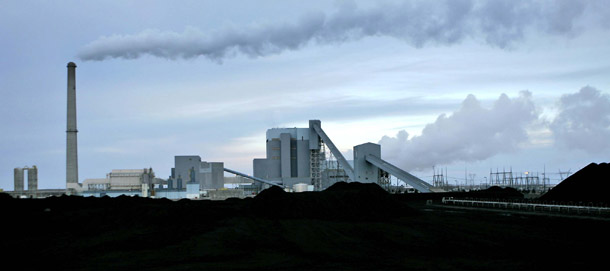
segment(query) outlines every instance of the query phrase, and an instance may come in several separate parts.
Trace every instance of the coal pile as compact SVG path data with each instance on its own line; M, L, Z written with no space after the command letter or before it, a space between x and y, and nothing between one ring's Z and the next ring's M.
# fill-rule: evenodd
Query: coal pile
M66 196L41 199L14 199L0 192L0 211L4 217L2 244L8 249L3 255L4 260L31 269L88 270L466 270L590 270L604 265L606 251L597 247L610 243L608 232L610 220L516 215L465 209L456 210L418 204L387 193L375 184L339 183L322 192L287 193L277 187L264 190L255 198L231 199L223 201L154 199L133 197L101 198ZM510 190L493 188L488 192L509 194Z
M610 198L609 194L610 188L610 164L606 163L591 163L561 182L551 190L539 198L541 201L568 202L586 204L591 203L610 204Z
M469 197L480 199L485 199L490 200L497 199L512 200L516 200L523 199L524 195L516 189L509 187L504 187L504 188L497 186L492 186L487 189L469 192L466 194L468 198Z
M320 192L287 193L278 187L272 187L263 191L253 199L253 214L267 217L282 218L301 218L331 220L341 220L360 221L389 219L397 213L403 215L414 214L418 212L397 200L377 184L369 183L365 184L356 182L349 183L339 182Z

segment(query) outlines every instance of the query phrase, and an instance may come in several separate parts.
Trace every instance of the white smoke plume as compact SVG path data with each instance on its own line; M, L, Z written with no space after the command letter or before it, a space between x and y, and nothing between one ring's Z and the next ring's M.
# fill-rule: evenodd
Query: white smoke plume
M580 89L579 93L564 95L560 98L559 105L559 112L556 118L551 122L550 127L557 145L568 148L583 150L592 153L600 153L610 151L610 96L602 93L594 87L587 86Z
M439 116L435 122L425 126L421 135L409 138L409 134L403 130L394 137L385 136L378 142L382 147L383 156L406 170L417 170L428 169L436 165L448 164L459 161L471 162L486 159L496 154L511 151L517 148L519 144L528 140L526 127L538 120L538 112L533 102L531 93L527 91L522 91L519 97L511 99L503 93L490 109L483 108L475 96L470 95L463 101L460 109L448 116L444 114Z
M577 35L580 30L575 24L585 19L596 27L609 27L610 8L596 8L606 6L605 1L594 1L565 0L553 1L495 0L466 0L420 1L415 0L383 5L368 9L359 9L355 3L340 6L333 14L318 13L306 15L295 22L245 26L238 29L228 28L211 31L188 27L182 32L162 31L151 29L135 34L118 34L102 37L86 45L77 55L83 60L102 60L110 58L134 59L146 55L169 59L205 57L218 62L236 53L240 53L251 57L257 57L280 53L287 50L296 50L310 43L324 44L346 42L373 36L386 36L400 39L413 46L420 47L430 44L451 45L459 42L466 38L473 38L501 48L509 46L524 38L524 33L529 30L537 34L545 34L567 36Z

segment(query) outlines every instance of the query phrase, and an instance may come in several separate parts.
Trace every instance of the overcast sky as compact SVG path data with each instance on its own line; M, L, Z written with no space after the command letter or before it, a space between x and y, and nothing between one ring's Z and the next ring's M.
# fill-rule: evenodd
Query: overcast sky
M153 168L159 177L168 178L175 155L199 155L206 161L223 161L226 167L252 174L252 159L265 157L265 130L275 127L307 127L309 119L320 119L327 134L350 159L352 146L367 142L381 143L383 158L430 182L433 168L447 168L451 182L462 182L466 171L476 174L475 180L483 182L491 169L539 172L546 170L553 182L558 182L558 170L574 172L592 162L607 162L610 158L610 6L605 0L577 1L278 1L109 1L93 4L88 1L0 1L0 100L0 188L13 191L13 168L35 165L39 168L39 188L65 188L66 63L76 62L79 179L102 178L113 169Z

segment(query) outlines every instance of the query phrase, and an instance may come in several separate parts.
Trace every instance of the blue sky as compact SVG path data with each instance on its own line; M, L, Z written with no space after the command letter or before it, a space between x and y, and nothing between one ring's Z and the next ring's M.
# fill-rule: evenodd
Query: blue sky
M95 4L79 1L3 1L0 5L0 60L0 89L3 105L0 109L0 189L13 190L13 168L34 165L39 168L39 188L65 188L66 63L73 60L78 66L76 75L78 121L79 179L103 178L110 170L152 167L159 177L168 177L175 155L196 154L208 161L223 161L227 167L251 174L253 158L264 157L265 129L276 127L306 127L309 119L320 119L328 135L349 158L352 146L366 142L381 143L383 158L428 180L433 166L448 169L450 177L463 178L465 169L475 174L478 182L489 176L489 169L511 168L516 172L547 170L556 183L558 169L576 171L591 162L609 161L610 111L610 9L605 1L465 1L190 1L107 1Z

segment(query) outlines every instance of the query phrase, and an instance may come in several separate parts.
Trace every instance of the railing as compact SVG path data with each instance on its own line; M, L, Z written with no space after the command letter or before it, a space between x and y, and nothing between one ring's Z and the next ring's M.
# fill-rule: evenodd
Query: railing
M491 208L495 208L517 210L539 212L553 212L577 214L601 215L605 216L610 215L610 208L606 207L575 205L544 204L523 202L503 201L470 200L468 199L454 199L450 197L445 197L441 200L443 204L474 207Z

